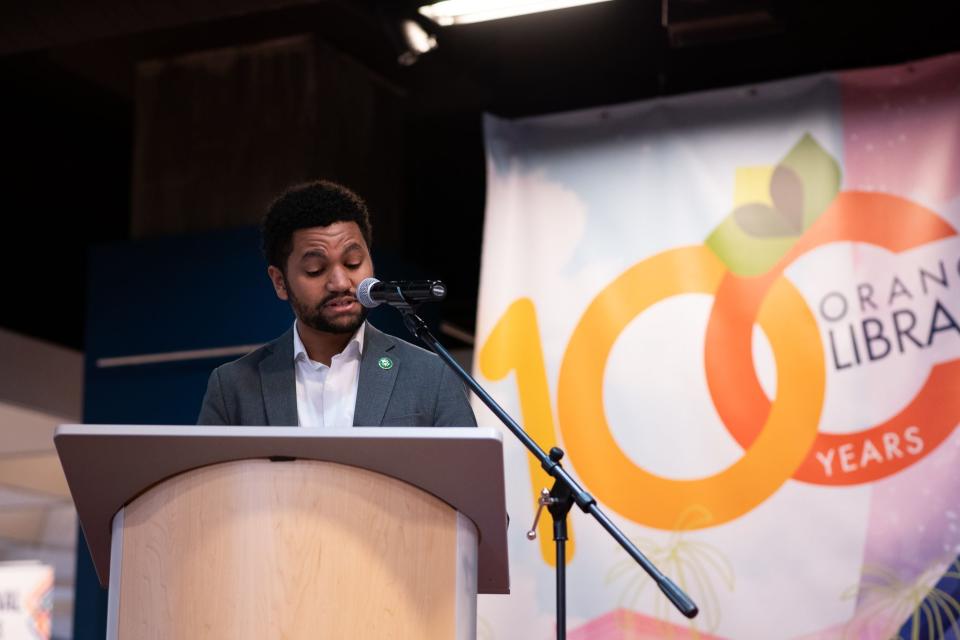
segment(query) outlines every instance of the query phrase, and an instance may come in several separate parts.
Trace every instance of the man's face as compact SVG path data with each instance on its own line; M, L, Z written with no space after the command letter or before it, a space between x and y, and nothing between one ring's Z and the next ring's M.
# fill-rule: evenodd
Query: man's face
M367 311L356 301L356 289L361 281L373 275L373 267L367 246L357 224L353 222L337 222L325 227L314 227L295 231L293 235L293 248L287 260L285 275L273 265L267 269L279 298L290 302L299 321L316 330L331 333L354 333L365 319Z

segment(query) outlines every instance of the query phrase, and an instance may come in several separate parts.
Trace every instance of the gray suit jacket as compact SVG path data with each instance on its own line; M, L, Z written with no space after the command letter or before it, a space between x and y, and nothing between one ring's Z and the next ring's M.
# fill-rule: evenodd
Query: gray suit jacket
M360 366L354 426L477 426L461 381L435 354L383 333L367 323ZM199 425L297 426L298 422L294 361L293 332L293 327L277 339L239 359L216 368L211 374L198 419ZM378 363L384 357L389 358L393 366L384 370Z

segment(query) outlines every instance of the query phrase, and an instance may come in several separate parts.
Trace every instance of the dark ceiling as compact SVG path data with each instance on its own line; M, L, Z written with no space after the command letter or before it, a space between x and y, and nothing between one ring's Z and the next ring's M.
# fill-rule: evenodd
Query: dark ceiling
M0 326L76 348L83 348L84 258L88 245L128 238L135 67L142 60L308 32L359 63L406 98L418 115L417 123L436 159L422 170L439 172L447 187L413 198L414 207L403 215L406 224L443 224L456 206L460 245L434 248L417 258L433 274L457 264L448 313L452 321L472 331L475 311L484 185L481 113L513 117L561 111L840 69L891 64L960 50L960 3L923 1L906 3L757 0L620 0L505 20L436 30L439 47L408 68L398 65L390 33L398 18L413 14L418 2L403 0L247 0L174 3L157 0L35 0L0 5L0 137L3 141L7 234L2 261L5 298ZM77 202L96 203L96 211L77 211Z

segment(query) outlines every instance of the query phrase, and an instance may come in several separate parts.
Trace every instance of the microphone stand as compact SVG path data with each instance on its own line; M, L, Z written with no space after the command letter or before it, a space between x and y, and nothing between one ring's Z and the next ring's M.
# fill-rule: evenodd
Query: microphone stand
M617 527L598 507L595 499L581 487L559 463L565 453L558 447L551 448L549 455L530 437L480 385L470 374L465 371L431 333L425 322L416 314L416 307L406 303L392 302L392 306L399 310L409 331L439 356L501 421L540 463L545 472L554 478L554 483L547 495L540 495L540 507L547 506L554 523L554 540L556 544L556 627L558 640L564 640L566 636L566 598L565 543L567 539L567 515L574 504L594 518L647 573L676 608L687 618L694 618L698 613L698 607L688 595L658 569Z

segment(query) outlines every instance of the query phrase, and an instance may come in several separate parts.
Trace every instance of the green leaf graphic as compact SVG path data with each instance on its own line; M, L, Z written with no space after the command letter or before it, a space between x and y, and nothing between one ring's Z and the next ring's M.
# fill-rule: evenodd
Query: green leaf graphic
M733 272L743 276L754 276L764 274L788 251L802 234L824 211L839 191L841 174L837 163L810 134L805 134L773 169L768 186L769 200L772 206L767 202L748 202L736 207L709 236L705 242L729 268Z

